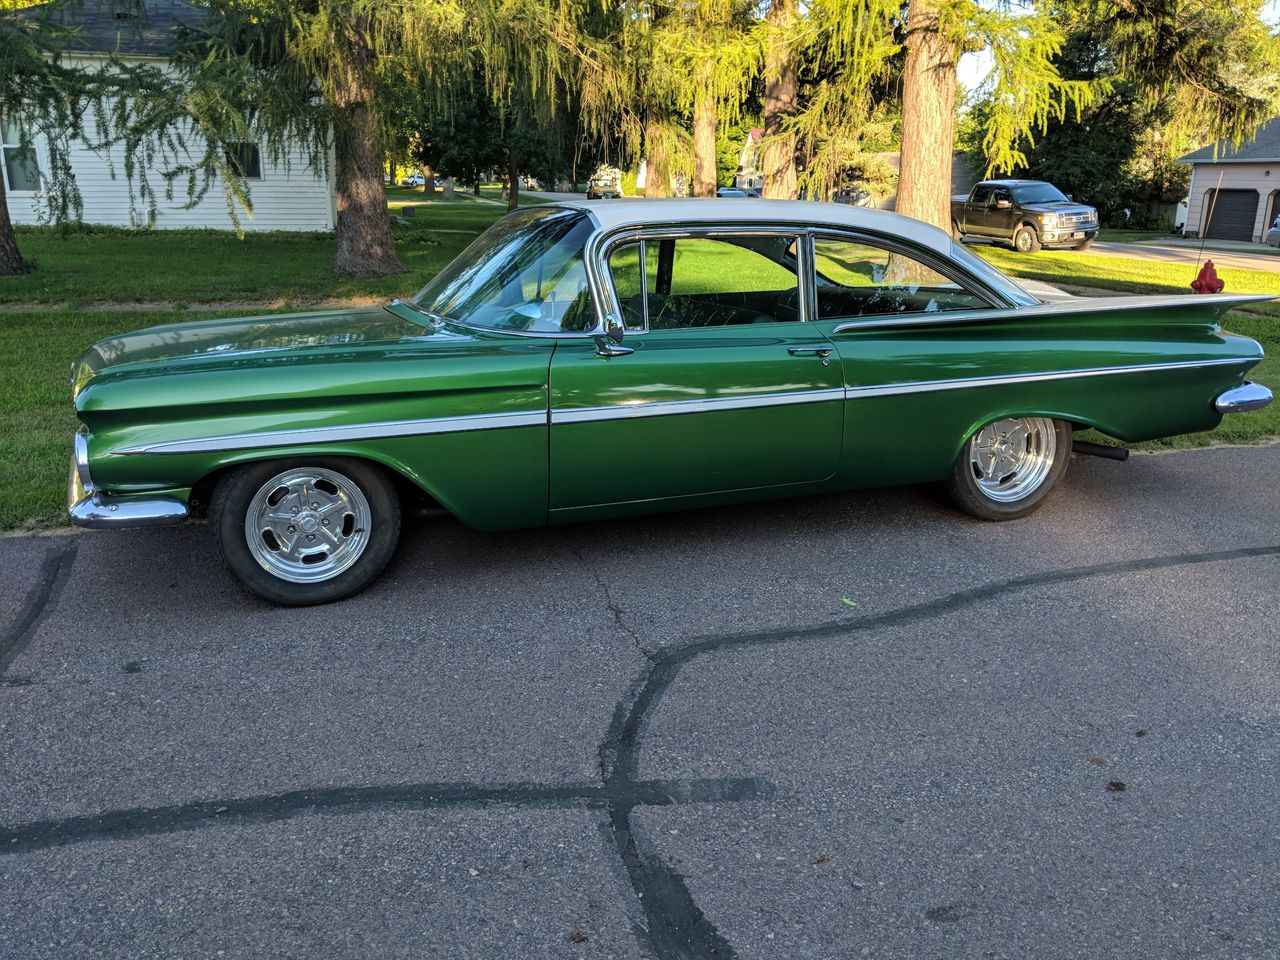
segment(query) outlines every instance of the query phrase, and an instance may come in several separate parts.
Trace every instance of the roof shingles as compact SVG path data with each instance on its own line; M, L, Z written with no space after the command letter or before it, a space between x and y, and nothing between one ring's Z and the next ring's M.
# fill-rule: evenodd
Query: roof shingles
M1259 127L1254 138L1237 148L1233 148L1229 141L1220 141L1216 144L1217 152L1215 157L1215 145L1210 145L1182 156L1179 160L1189 163L1238 162L1280 162L1280 118L1276 118Z
M196 27L208 21L210 13L208 8L186 0L146 0L132 4L118 0L84 0L80 3L52 11L54 21L75 29L75 35L68 45L70 51L141 56L165 57L173 51L179 27Z

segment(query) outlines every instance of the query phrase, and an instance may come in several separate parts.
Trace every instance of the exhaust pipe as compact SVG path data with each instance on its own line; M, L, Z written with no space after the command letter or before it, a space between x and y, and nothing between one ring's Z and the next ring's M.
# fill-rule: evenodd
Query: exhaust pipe
M1130 453L1129 449L1122 447L1116 447L1104 445L1082 440L1073 440L1072 449L1074 453L1084 456L1093 456L1122 462L1129 459Z

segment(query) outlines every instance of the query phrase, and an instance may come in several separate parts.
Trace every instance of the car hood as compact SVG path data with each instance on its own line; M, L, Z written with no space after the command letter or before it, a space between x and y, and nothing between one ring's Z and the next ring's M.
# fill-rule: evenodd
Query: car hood
M79 414L150 408L157 417L162 407L197 407L209 404L297 403L321 397L333 398L377 395L405 391L476 389L502 382L545 383L547 362L555 341L503 335L434 322L405 304L393 302L389 307L286 315L259 316L158 326L106 339L89 348L72 366L72 391Z
M1020 204L1019 208L1024 212L1070 214L1091 214L1095 212L1094 207L1073 202L1057 201L1038 203Z
M261 316L156 326L109 338L95 344L77 361L77 379L87 379L105 370L137 365L151 365L196 360L238 360L263 354L398 342L408 337L419 337L429 332L398 313L381 307L372 309Z

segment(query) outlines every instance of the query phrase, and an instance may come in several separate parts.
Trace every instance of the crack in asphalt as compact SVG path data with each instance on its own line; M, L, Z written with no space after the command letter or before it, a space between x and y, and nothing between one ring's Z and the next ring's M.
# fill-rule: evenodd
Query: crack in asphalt
M76 542L69 537L60 549L49 551L42 563L37 581L30 591L23 605L23 611L16 624L0 640L0 678L26 647L48 613L52 609L68 580L77 549Z
M126 810L0 828L0 854L23 853L68 843L159 834L225 822L248 823L278 820L304 815L396 808L419 809L500 805L559 807L575 805L607 809L612 840L645 916L649 946L660 960L734 960L736 953L696 903L683 877L647 844L638 844L631 823L632 810L640 806L758 800L774 796L774 786L760 779L646 780L638 777L641 740L648 721L683 667L697 658L729 649L756 648L839 637L926 621L984 601L1040 587L1065 584L1092 578L1235 560L1280 557L1280 544L1146 558L1051 570L976 586L864 619L846 619L805 627L697 636L650 653L637 643L648 665L617 704L600 747L602 783L554 785L516 784L489 786L449 783L300 790L274 795ZM13 641L7 641L6 656L33 631L74 551L68 548L31 600L32 611ZM617 621L623 613L609 601L607 586L597 577Z
M618 702L600 756L614 759L604 778L607 790L624 799L638 782L639 748L644 726L681 669L694 659L726 649L774 646L793 642L832 638L929 620L982 601L1042 586L1063 584L1103 576L1249 558L1280 557L1280 544L1229 550L1148 558L1045 571L970 588L863 620L843 620L814 626L703 636L657 651L633 698ZM609 802L609 814L617 848L648 920L650 943L661 960L733 960L737 955L698 907L683 878L655 853L638 848L629 819L634 806L620 799Z
M653 661L653 655L646 647L636 631L625 623L626 612L620 608L614 603L608 582L600 575L597 569L588 563L579 550L571 547L571 553L588 572L604 595L606 609L610 612L613 618L614 626L629 637L637 651L648 660Z

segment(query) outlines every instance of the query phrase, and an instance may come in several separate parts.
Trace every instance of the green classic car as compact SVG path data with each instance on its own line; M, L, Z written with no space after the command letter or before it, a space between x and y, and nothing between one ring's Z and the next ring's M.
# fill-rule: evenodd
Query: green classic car
M411 300L374 308L161 326L100 341L74 364L71 378L78 417L68 503L73 521L90 528L167 524L205 513L226 564L253 592L282 604L332 601L365 587L391 559L404 505L420 498L481 529L498 530L889 484L938 483L961 509L984 519L1019 518L1039 506L1068 469L1074 428L1091 427L1127 443L1213 428L1225 413L1260 408L1272 395L1244 377L1263 357L1258 343L1219 328L1224 310L1252 297L1178 296L1043 303L932 227L896 215L844 205L746 200L676 200L597 205L558 204L518 211L493 226Z

